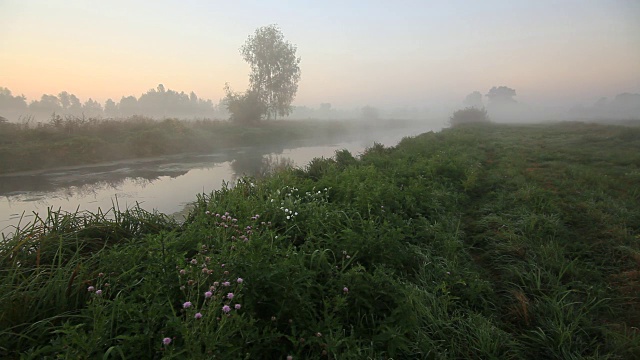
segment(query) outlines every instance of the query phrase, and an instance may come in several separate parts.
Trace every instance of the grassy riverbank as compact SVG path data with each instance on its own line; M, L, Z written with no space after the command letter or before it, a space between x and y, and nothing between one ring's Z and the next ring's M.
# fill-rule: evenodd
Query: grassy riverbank
M97 213L89 217L54 214L2 244L0 252L0 356L11 358L155 358L292 359L498 359L586 358L629 359L640 356L640 128L566 123L553 125L459 127L403 140L396 148L372 147L359 159L343 150L334 159L313 161L305 170L288 170L260 180L244 179L233 187L200 197L184 225L163 216L136 210L120 213L111 221Z
M415 126L416 122L402 121L295 121L291 120L263 122L255 126L245 126L226 121L200 120L189 121L170 119L159 121L143 117L134 117L120 120L108 119L93 119L53 116L48 123L28 124L0 123L0 174L30 170L39 170L53 167L92 164L103 162L186 153L205 153L246 146L286 146L298 141L332 141L347 139L362 132L393 129L400 127Z

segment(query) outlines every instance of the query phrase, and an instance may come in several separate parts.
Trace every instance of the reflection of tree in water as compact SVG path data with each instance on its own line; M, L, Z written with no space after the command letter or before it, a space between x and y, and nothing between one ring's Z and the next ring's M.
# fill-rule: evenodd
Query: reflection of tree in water
M240 155L231 162L231 168L233 172L233 180L235 181L244 176L248 176L260 178L278 171L294 166L293 160L287 157L270 155L263 155L259 153L253 153L249 152Z
M164 176L177 177L186 174L190 169L150 170L135 170L135 175L125 172L106 172L69 174L59 177L47 175L28 176L11 176L3 177L0 183L0 195L11 196L16 193L19 194L25 192L35 193L40 192L55 192L57 196L64 193L69 197L76 195L88 195L104 189L111 188L115 189L121 187L128 182L140 187L144 187ZM106 177L106 179L100 179Z
M50 199L54 198L66 200L72 200L77 197L88 197L92 196L96 197L100 191L111 189L116 191L125 186L132 184L136 188L143 188L152 183L154 179L136 178L126 178L117 180L101 181L94 183L77 186L68 186L58 189L53 192L40 193L40 192L17 195L18 201L32 201L41 205L46 205ZM124 193L115 194L119 197L126 197L126 189ZM8 203L15 199L11 196L7 196Z
M143 188L152 183L157 177L152 179L137 177L135 178L114 179L106 181L101 181L90 184L85 184L81 186L73 186L65 189L64 192L69 198L80 196L81 197L86 197L90 195L97 196L100 191L111 189L112 190L118 190L123 187L132 184L136 188Z

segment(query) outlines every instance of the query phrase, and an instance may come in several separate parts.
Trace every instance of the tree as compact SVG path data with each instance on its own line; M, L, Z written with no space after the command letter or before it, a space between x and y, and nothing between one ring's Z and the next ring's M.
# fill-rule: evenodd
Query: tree
M60 113L62 111L62 107L58 98L54 95L43 94L38 102L36 99L29 104L29 110L37 113L44 114L50 114L56 112Z
M504 86L497 87L493 86L486 95L489 99L489 103L495 105L504 105L515 104L518 102L512 98L517 95L514 89Z
M481 109L473 107L469 107L455 111L450 119L451 126L457 126L462 124L481 123L486 123L490 122L488 117L487 112L484 108Z
M7 89L9 88L0 87L0 108L7 109L7 108L23 110L27 109L26 97L23 95L17 96L13 96L11 90Z
M361 118L367 120L375 120L379 119L380 115L380 111L376 108L372 106L367 105L361 109Z
M250 66L251 70L250 79L250 90L246 95L255 94L266 106L267 119L277 118L277 114L284 117L292 112L291 104L297 91L300 77L300 58L296 56L296 46L286 41L280 29L275 24L258 28L253 36L249 36L247 40L240 50L245 60Z
M82 113L87 116L92 118L101 116L103 112L103 109L101 104L94 100L90 98L82 105Z
M0 87L0 109L6 117L13 118L17 118L21 115L27 110L27 106L26 99L24 95L17 96L13 96L11 91L8 88Z
M321 103L318 112L320 117L325 118L329 118L331 117L332 109L332 105L329 103Z
M62 112L69 114L78 115L82 113L82 105L79 99L74 94L70 94L66 91L59 93L58 96L59 102L62 108Z
M138 106L138 102L136 97L132 96L125 97L123 96L120 101L118 105L119 112L123 116L130 116L140 114Z
M464 105L468 107L483 108L484 106L482 99L482 95L479 91L474 91L466 96L463 102Z
M117 104L110 98L106 100L104 108L104 112L107 117L109 117L114 118L118 116L118 109Z

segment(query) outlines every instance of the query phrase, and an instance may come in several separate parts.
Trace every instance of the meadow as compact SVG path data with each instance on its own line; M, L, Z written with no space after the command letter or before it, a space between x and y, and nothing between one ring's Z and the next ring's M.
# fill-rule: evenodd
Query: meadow
M316 159L303 169L286 169L260 179L244 178L213 193L195 196L195 206L184 222L136 208L94 214L50 212L0 244L0 356L4 358L304 359L640 359L640 128L567 122L541 125L488 125L460 126L403 140L395 147L372 146L361 157L341 150L331 159Z

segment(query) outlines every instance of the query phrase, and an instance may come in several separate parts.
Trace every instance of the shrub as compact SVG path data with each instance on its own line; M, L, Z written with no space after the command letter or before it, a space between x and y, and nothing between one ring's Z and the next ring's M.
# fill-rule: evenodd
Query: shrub
M232 92L227 86L226 93L225 103L230 115L230 120L242 124L254 124L260 121L263 115L266 114L268 109L266 104L260 99L260 96L257 92L249 90L241 94Z
M487 113L486 109L482 108L468 107L466 108L455 111L450 119L451 126L457 126L461 124L476 123L486 123L490 122Z

